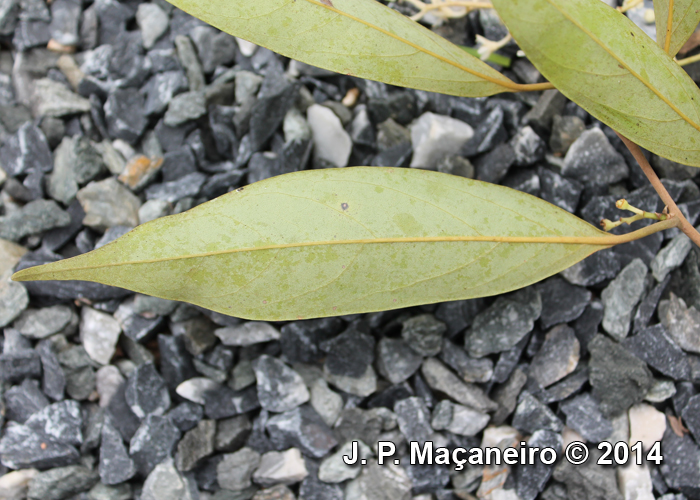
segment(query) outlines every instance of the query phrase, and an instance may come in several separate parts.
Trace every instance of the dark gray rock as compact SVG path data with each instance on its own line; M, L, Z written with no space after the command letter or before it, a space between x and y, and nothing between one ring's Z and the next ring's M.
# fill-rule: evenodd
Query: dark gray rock
M78 462L80 458L79 452L72 446L52 440L30 428L24 425L10 422L6 427L3 436L0 440L0 462L6 467L14 469L32 468L45 469L70 465Z
M0 379L9 382L18 382L28 377L37 378L41 376L42 371L41 360L37 352L32 349L17 349L11 352L0 354Z
M104 111L109 134L111 138L124 140L132 145L137 143L144 131L147 125L145 99L143 95L135 89L127 88L125 89L118 89L110 94L104 106Z
M106 485L117 485L129 480L136 474L136 468L132 459L130 458L125 445L119 432L113 425L110 418L106 418L102 426L98 468L101 482Z
M504 123L504 113L502 108L495 106L479 125L475 128L473 136L461 147L459 154L466 157L470 157L490 151L497 145L504 142L508 136Z
M481 411L491 411L497 409L498 405L486 396L482 389L475 385L466 383L461 380L438 360L434 358L428 358L423 363L421 370L427 384L433 390L445 393L451 398L460 403L471 408Z
M447 467L438 465L430 465L412 464L408 463L404 468L405 471L412 484L412 491L417 495L429 493L436 493L445 488L450 480L450 475Z
M554 116L552 126L552 130L549 141L549 145L554 154L558 154L565 155L570 147L585 130L585 124L582 119L577 116L569 115L563 116Z
M580 353L580 346L573 329L563 324L554 328L547 333L542 345L533 358L530 367L529 374L541 387L547 387L560 380L573 371L578 364Z
M597 449L592 449L588 461L581 465L574 465L565 460L560 460L554 470L553 478L557 481L566 485L566 498L580 500L586 499L593 500L623 500L624 497L620 494L616 477L616 472L614 468L596 465L601 453Z
M231 35L219 31L209 26L198 26L193 29L191 33L192 40L196 47L203 71L208 74L213 72L219 66L229 66L234 60L236 52L236 45L235 40Z
M554 117L561 114L567 101L565 96L555 89L551 89L543 92L535 105L522 117L522 125L529 125L542 136L546 136L546 134L551 128Z
M587 368L580 363L576 370L559 382L549 387L545 390L537 392L537 397L543 402L547 404L561 401L580 391L584 385L588 382L589 373Z
M28 499L33 500L62 500L71 498L80 493L88 490L99 481L99 476L96 471L83 466L71 465L73 466L60 467L42 472L35 476L29 483L27 494Z
M577 432L585 439L594 443L598 443L610 437L613 431L612 423L602 415L598 403L592 395L585 393L564 402L560 404L560 409L566 416L566 425Z
M140 423L138 418L131 410L125 399L125 393L126 383L122 383L118 388L110 400L105 412L111 417L111 422L119 431L125 441L129 441L139 427Z
M360 378L374 361L374 354L375 342L374 338L369 335L362 333L352 326L340 335L321 344L320 347L328 354L325 361L324 367L329 373L347 377Z
M334 447L338 444L331 431L320 416L309 405L303 405L292 410L272 417L267 421L266 428L276 450L283 450L293 447L299 448L304 454L319 458L324 456Z
M251 476L260 463L260 454L250 448L246 447L234 453L224 455L222 460L216 465L216 476L218 485L222 488L227 490L236 491L244 490L252 485L251 480Z
M541 314L542 304L539 292L532 286L507 296L499 297L492 306L475 317L471 332L465 339L465 347L471 356L478 358L490 354L507 350L516 345L534 326L534 322Z
M652 288L642 300L637 308L634 318L633 328L633 332L638 332L647 327L652 317L656 311L659 301L670 281L670 277L667 277L663 282L659 283Z
M12 177L33 172L49 172L53 167L53 161L50 149L46 138L41 130L30 122L27 122L14 134L5 140L0 148L0 164L5 172Z
M167 457L172 455L176 444L180 438L180 432L168 418L150 414L145 418L131 439L129 453L139 474L146 476L152 471L154 467Z
M244 415L237 416L217 421L215 440L214 444L216 451L223 452L232 452L237 450L245 444L252 431L252 425L248 416Z
M79 25L82 9L82 3L78 0L57 0L56 2L52 2L50 6L51 16L50 30L52 39L65 46L76 46L79 42Z
M136 368L126 380L125 397L126 401L132 411L138 418L143 419L149 415L163 415L170 407L170 397L165 382L156 369L154 365L150 363L146 363Z
M684 407L681 415L685 426L689 429L697 442L700 441L700 396L696 395L689 399L687 403Z
M679 490L689 498L697 497L700 493L700 448L689 435L677 436L667 421L666 429L661 445L664 460L660 468L663 478L668 486L673 489Z
M266 82L263 82L263 88L251 110L250 125L250 147L253 152L258 151L272 136L279 126L283 121L285 115L292 105L296 97L297 91L297 84L288 84L278 89L276 92L263 95L263 91L265 88ZM273 77L273 72L268 72L266 79L268 82Z
M515 163L515 152L513 148L510 144L505 143L494 148L493 150L478 158L474 161L474 165L477 179L485 182L496 183L500 182L506 175L509 169Z
M423 358L419 355L402 339L382 338L377 345L377 368L380 374L386 378L393 384L401 383L409 378L420 368Z
M516 486L515 490L518 496L522 500L534 500L544 489L553 472L554 466L543 464L538 457L535 464L520 464L515 471ZM538 449L550 448L554 449L557 454L560 454L563 446L563 442L561 436L551 431L543 430L539 430L534 432L527 442L527 448L540 448Z
M41 390L37 381L29 379L25 379L21 384L12 387L6 391L4 395L5 405L5 417L16 422L25 423L31 416L49 405L49 402Z
M158 184L153 184L146 189L146 197L148 200L157 199L166 201L170 203L176 203L184 198L197 196L208 178L200 172L194 172L169 182L165 182Z
M403 322L402 337L413 350L419 354L425 356L434 356L438 354L442 347L442 338L447 329L446 325L430 314L423 314L409 319Z
M252 364L256 377L257 383L258 399L262 407L272 412L283 412L291 410L308 401L310 396L302 377L282 362L270 356L264 355L256 359Z
M215 390L209 391L205 394L205 415L212 419L219 419L238 415L256 409L260 407L257 390L255 386L251 386L241 390L235 391L226 386L218 386Z
M591 292L584 288L572 285L559 278L552 278L537 286L539 292L542 299L542 312L540 318L540 323L543 329L547 329L560 323L566 323L577 319L582 313L590 301L592 296Z
M584 185L574 180L566 178L551 170L544 167L539 167L537 171L540 187L540 195L544 200L572 213L576 211Z
M299 321L286 324L281 329L280 345L285 358L290 362L313 363L317 362L325 356L320 347L321 342L329 339L340 333L343 327L343 322L338 318L322 318L313 320Z
M676 380L689 380L691 376L690 366L686 355L668 335L663 325L659 324L644 329L635 335L627 338L622 343L623 347L635 356L649 364L653 368Z
M36 347L36 351L40 356L42 367L42 388L46 396L55 401L63 399L66 385L65 377L60 365L52 344L50 340L45 340L38 343Z
M374 443L378 438L383 429L383 420L381 416L374 411L356 408L343 409L335 424L334 429L338 440L344 444L354 440L358 440L369 443Z
M80 405L75 401L62 401L45 407L34 413L25 423L26 426L58 442L76 446L82 445L83 439L81 430L83 422Z
M486 357L482 358L473 358L467 355L464 349L454 344L447 339L443 339L443 343L439 358L457 372L461 379L467 382L485 383L490 381L493 374L493 363L491 359Z
M201 420L197 426L186 432L178 444L176 458L176 465L179 471L189 471L195 468L202 460L210 455L214 452L214 442L216 431L216 421L212 420Z
M531 434L538 430L546 430L554 432L560 432L563 428L563 423L548 406L541 402L527 391L523 391L519 397L518 404L515 411L512 422L513 427L526 433Z
M169 389L174 389L181 383L195 376L196 372L192 363L192 358L185 348L182 336L160 334L158 337L158 345L161 356L160 363L161 374Z
M411 397L398 402L395 404L394 408L399 428L408 442L416 441L422 444L429 439L433 431L430 424L430 413L421 398Z
M299 497L308 500L343 500L343 491L341 486L336 484L330 484L320 481L318 477L318 465L314 460L306 459L306 467L309 474L302 482L299 488Z
M506 382L496 388L493 393L492 398L499 406L492 419L493 422L498 425L504 422L509 415L515 410L517 403L518 396L527 383L527 376L521 369L515 369Z
M188 401L184 401L169 411L166 415L178 429L184 432L189 430L195 426L202 419L204 412L202 406Z
M653 377L645 363L618 344L598 333L589 343L588 347L591 357L589 362L590 376L590 382L593 387L593 392L600 401L600 409L604 416L609 417L616 416L644 398L653 383Z
M540 137L531 127L526 125L519 130L510 142L515 154L514 166L523 167L531 165L543 159L546 148L544 141Z
M574 285L585 286L592 286L617 276L621 266L620 261L611 250L603 250L593 254L585 259L563 271L561 274L568 282Z
M563 175L571 177L582 182L593 182L603 184L611 184L627 178L629 170L623 156L614 149L603 132L597 128L591 128L581 134L577 140L571 145L564 160Z
M145 114L149 116L164 113L173 97L187 90L188 86L187 78L183 72L178 70L173 70L155 74L144 86L144 90L146 94L145 109Z

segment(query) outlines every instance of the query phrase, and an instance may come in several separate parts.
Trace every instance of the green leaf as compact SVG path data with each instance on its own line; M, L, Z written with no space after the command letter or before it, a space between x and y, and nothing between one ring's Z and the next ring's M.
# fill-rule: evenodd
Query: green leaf
M673 11L670 42L668 52L671 57L675 56L681 48L690 37L700 22L700 0L673 0ZM669 8L671 0L654 0L654 7L656 25L657 43L663 49L665 49L669 15Z
M501 55L496 53L492 53L487 59L487 61L497 64L505 68L509 68L512 62L510 58ZM478 49L472 47L464 46L459 45L459 47L475 57L479 57Z
M401 86L460 96L488 96L517 87L513 82L489 66L433 32L375 0L168 0L173 4L183 10L226 32L270 49L285 56L319 67L341 73Z
M305 171L275 177L241 188L184 213L145 223L112 243L81 256L20 271L12 277L16 280L86 280L117 286L168 299L185 301L229 315L252 319L285 320L356 313L498 294L529 285L564 269L596 251L619 242L621 237L609 236L567 212L533 196L504 187L450 175L415 169L357 167L351 168Z
M493 4L519 45L539 71L565 95L600 120L646 149L677 162L700 167L700 91L690 77L664 51L625 16L598 0L494 0Z

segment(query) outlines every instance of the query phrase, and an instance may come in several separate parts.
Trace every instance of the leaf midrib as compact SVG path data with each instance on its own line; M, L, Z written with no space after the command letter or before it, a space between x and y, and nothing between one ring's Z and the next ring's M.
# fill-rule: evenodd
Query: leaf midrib
M325 4L317 0L306 0L304 1L328 10L369 27L410 46L415 49L461 70L492 83L511 89L517 88L516 84L512 82L500 80L486 75L462 65L445 57L439 55L423 47L401 37L382 28L357 17Z
M623 235L614 235L595 237L584 237L558 236L540 237L518 236L454 236L391 238L383 238L302 242L231 249L168 257L118 262L88 266L82 266L31 273L24 272L34 268L18 271L13 278L22 279L23 274L38 276L42 274L59 273L133 265L145 264L202 258L238 253L297 248L321 246L344 245L389 244L468 242L522 243L541 244L569 244L590 245L607 247L630 241L637 238L629 238L634 232ZM46 263L50 265L54 263Z
M700 132L700 125L694 122L653 86L647 82L637 73L623 60L621 59L612 51L599 39L592 33L570 16L566 11L562 9L551 0L546 0L549 4L563 16L587 35L607 53L627 70L644 85L655 94L685 121Z

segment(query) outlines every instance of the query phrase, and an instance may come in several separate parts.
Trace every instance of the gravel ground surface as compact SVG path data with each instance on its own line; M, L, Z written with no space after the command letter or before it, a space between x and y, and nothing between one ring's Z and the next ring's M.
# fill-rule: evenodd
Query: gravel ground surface
M700 251L675 229L598 253L557 276L508 295L369 314L286 323L247 322L193 307L86 282L10 283L12 270L76 255L108 243L140 223L185 210L250 182L301 169L371 165L427 168L502 184L539 196L595 224L603 217L618 219L614 201L624 196L633 206L656 212L664 207L614 133L556 91L467 99L403 89L332 73L291 61L221 33L162 1L0 0L0 326L3 330L0 360L0 499L79 500L407 499L578 500L700 499ZM410 443L437 448L551 447L560 458L552 465L410 464ZM700 212L697 170L649 155L666 186L693 224ZM597 466L598 442L661 443L662 463L623 467ZM476 33L498 40L506 31L489 10L432 28L454 42L473 46ZM517 81L534 84L541 76L527 60L520 59L504 72ZM580 466L562 459L564 449L575 440L588 443L591 458ZM395 443L396 453L383 467L376 463L377 441ZM341 460L353 452L368 463L350 467ZM518 48L511 43L502 53L513 56ZM643 9L629 15L643 23ZM697 65L687 70L700 79Z

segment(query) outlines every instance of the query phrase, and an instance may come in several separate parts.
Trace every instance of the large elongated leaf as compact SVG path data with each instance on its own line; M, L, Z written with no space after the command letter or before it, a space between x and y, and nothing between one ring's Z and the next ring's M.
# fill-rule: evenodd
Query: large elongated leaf
M674 57L692 34L700 21L700 0L673 0L673 11L671 29L671 34L668 52L670 56ZM654 0L654 7L656 25L657 43L663 49L665 49L669 16L669 7L672 0Z
M145 223L116 241L88 254L20 271L13 278L19 280L86 280L109 284L165 298L190 302L225 314L247 318L277 320L348 314L496 294L523 287L560 271L600 249L612 245L615 239L563 210L530 195L496 185L423 170L368 167L296 172L255 183L184 213Z
M665 52L626 17L598 0L494 0L493 4L518 43L536 67L564 94L594 116L637 143L655 153L683 164L700 166L700 92L696 84Z
M333 71L402 86L461 96L486 96L502 92L514 83L477 58L397 12L374 0L169 0L174 5L224 31L270 49L291 58Z

